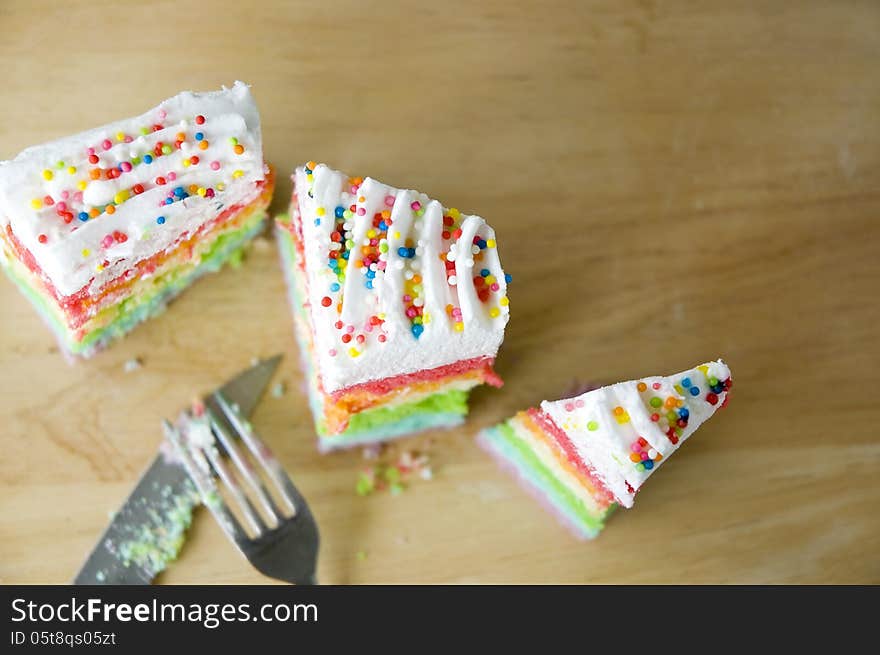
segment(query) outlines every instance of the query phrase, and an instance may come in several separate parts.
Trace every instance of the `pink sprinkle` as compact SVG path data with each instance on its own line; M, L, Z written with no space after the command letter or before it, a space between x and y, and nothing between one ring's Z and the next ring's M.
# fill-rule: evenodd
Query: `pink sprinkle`
M411 307L406 310L406 316L410 318L414 318L417 314L417 313L414 307Z
M213 188L209 188L206 190L206 194L205 194L207 198L212 198L216 195Z
M60 201L62 202L57 203L57 208L55 208L59 211L65 211L67 210L67 206L66 202Z
M219 170L221 166L219 161L214 161L210 163L210 168L215 171Z
M640 456L641 456L641 460L644 461L648 459L648 455L647 452L642 452Z
M364 343L365 339L365 336L361 334L356 337L356 341L361 344Z
M421 207L421 203L419 201L415 201L411 203L411 207L414 211L418 211Z
M372 332L373 328L372 324L368 323L367 323L365 327L365 331L368 333Z
M90 156L95 154L95 149L91 147L87 149L87 155L89 155Z
M176 180L176 173L172 171L173 172L169 172L166 177L167 179L172 181Z
M65 190L66 191L62 191L60 195L63 200L65 200L69 199L69 192Z
M379 241L375 238L371 239L370 240L370 245L373 246L377 246Z
M83 196L82 192L78 191L74 194L74 202L81 203L82 203Z
M106 249L113 245L114 241L113 236L108 234L102 239L101 243L102 247Z
M631 450L634 452L640 452L641 449L639 443L636 441L631 444Z
M404 294L403 297L403 301L406 302L410 302L412 298L411 297L409 294Z
M109 139L105 139L102 143L101 145L104 150L108 150L112 147L112 143Z
M334 349L330 349L328 352L328 353L331 357L335 357L337 355L337 351Z
M346 332L350 334L354 332L354 326L352 325L350 325L346 327Z
M500 287L497 282L490 285L490 289L493 291L499 291Z
M358 207L357 210L357 214L363 216L361 215L365 215L366 211L367 210L363 207Z
M656 382L652 384L652 388L656 390L658 390L661 388L661 384L657 382Z
M575 401L575 403L576 407L580 408L584 407L584 403L583 399L579 399Z
M357 191L358 187L354 185L353 184L350 188L350 193L355 194Z
M159 120L162 121L167 117L167 113L164 109L160 109L157 114Z
M386 206L391 207L393 206L395 199L396 198L392 195L387 195L384 200Z
M130 136L125 136L124 141L126 143L131 143L133 140L134 139Z
M132 170L132 166L130 162L122 162L120 165L121 170L124 172L129 172Z
M573 403L565 403L564 407L566 411L571 412L574 410L574 406Z
M383 343L386 341L386 337L384 334L380 334L378 338L378 341Z

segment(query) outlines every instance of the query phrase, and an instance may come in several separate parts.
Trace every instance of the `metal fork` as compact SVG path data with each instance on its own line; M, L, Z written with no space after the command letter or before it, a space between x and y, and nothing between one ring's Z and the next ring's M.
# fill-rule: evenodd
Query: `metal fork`
M317 525L307 504L269 449L259 438L242 414L218 392L206 399L204 419L208 421L213 439L210 443L194 443L167 420L163 422L166 437L172 443L205 503L229 538L256 569L270 577L297 584L316 584L316 569L319 540ZM247 458L242 455L237 441L241 441L264 470L285 506L280 508ZM258 501L268 521L256 510L248 496L230 472L228 461L232 464ZM226 488L244 518L249 534L235 516L221 494L218 482Z

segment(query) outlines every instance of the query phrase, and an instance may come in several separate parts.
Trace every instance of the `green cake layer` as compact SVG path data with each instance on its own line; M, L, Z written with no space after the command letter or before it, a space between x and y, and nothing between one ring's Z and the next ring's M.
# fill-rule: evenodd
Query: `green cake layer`
M479 442L488 451L514 471L517 476L540 501L549 506L565 525L571 529L579 537L590 539L596 537L603 528L605 521L617 505L612 505L600 517L589 510L548 467L544 465L527 444L517 436L514 429L507 423L503 423L479 433Z
M266 217L265 212L260 212L240 228L220 234L200 258L200 262L195 266L190 266L188 262L155 278L153 286L148 292L127 298L116 306L117 315L111 322L86 334L80 342L72 340L68 329L48 304L48 297L38 291L4 258L0 259L8 275L20 290L30 301L52 330L65 350L74 355L89 357L115 339L127 333L138 324L161 313L170 301L204 274L218 271L226 263L235 264L240 261L244 247L248 241L262 231Z

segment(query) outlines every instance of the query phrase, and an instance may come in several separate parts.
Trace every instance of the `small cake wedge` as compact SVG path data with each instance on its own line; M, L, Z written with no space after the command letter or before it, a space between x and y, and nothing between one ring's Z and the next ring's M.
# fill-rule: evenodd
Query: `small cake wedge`
M278 219L277 234L293 308L295 327L309 383L309 395L321 451L383 441L421 430L459 425L466 416L468 392L478 384L502 385L492 366L508 320L507 277L500 264L494 230L480 217L462 214L419 192L392 187L371 178L354 177L312 162L295 170L290 216Z
M224 262L236 258L242 247L263 228L273 188L273 175L263 160L259 113L248 86L238 81L233 87L209 93L181 93L144 114L25 150L12 160L0 162L0 265L51 327L66 353L87 357L165 307L168 301L205 273L218 270Z
M580 538L594 538L602 530L606 518L617 505L630 508L644 482L664 462L719 408L726 406L732 382L729 368L719 359L675 375L649 377L599 388L571 398L542 402L540 407L520 412L505 422L483 431L477 437L481 445L521 479L533 494L553 511Z

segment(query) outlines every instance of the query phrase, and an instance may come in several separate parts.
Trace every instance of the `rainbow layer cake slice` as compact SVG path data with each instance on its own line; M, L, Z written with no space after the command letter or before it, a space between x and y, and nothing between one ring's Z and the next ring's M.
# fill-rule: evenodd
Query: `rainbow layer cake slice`
M203 273L217 270L224 262L238 256L244 244L261 230L273 189L272 174L263 162L259 115L248 86L238 82L231 88L209 93L181 93L144 114L26 150L12 160L0 162L0 264L48 322L66 352L87 357L140 322L163 309L166 303Z
M481 432L478 438L482 446L515 472L531 491L580 537L593 538L600 532L609 513L618 505L630 508L643 483L664 462L719 408L726 405L731 381L729 368L720 359L668 377L649 377L596 389L572 398L542 402L540 408L523 411L501 424Z
M469 390L478 384L502 385L492 366L508 321L507 278L500 264L494 230L481 218L449 209L420 192L395 188L371 178L353 177L312 162L296 170L290 216L278 220L278 236L294 312L295 324L309 382L309 392L321 451L381 441L420 430L458 425L465 419Z

